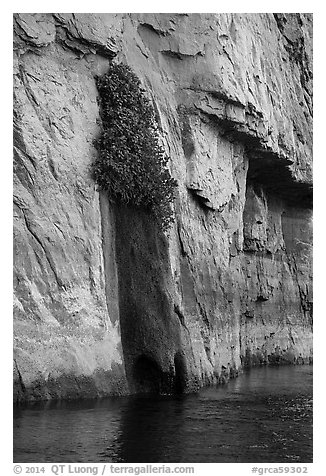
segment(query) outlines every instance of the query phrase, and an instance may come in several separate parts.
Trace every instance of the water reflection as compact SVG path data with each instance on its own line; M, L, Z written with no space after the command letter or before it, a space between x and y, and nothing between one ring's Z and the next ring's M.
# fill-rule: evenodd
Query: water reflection
M198 394L174 398L166 397L133 397L102 400L39 404L16 409L14 416L14 461L21 462L149 462L312 462L312 366L268 368L255 369L242 375L225 386L204 389Z
M105 460L113 460L121 462L154 462L171 460L178 461L182 461L182 450L184 445L184 441L182 437L184 433L184 426L183 415L185 410L183 398L173 399L167 397L162 399L152 398L138 398L132 399L127 403L121 416L121 422L119 435L115 441L99 456L108 458Z

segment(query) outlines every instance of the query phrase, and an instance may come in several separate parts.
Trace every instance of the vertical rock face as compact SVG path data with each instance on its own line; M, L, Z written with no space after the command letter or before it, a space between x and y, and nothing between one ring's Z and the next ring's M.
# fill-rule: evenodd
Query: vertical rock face
M102 216L98 192L90 175L90 165L94 156L93 140L99 129L97 95L94 76L108 62L103 57L90 53L92 61L88 62L88 57L79 58L79 39L75 50L72 35L88 37L89 31L101 41L101 25L89 25L87 16L75 19L38 14L34 15L16 15L15 20L15 112L14 121L15 147L14 222L15 244L15 369L18 398L41 398L100 395L125 391L126 385L122 354L119 324L115 303L116 275L114 264L105 263L105 258L114 262L110 232L112 218L107 212ZM64 48L64 32L70 38L70 48ZM93 48L87 44L86 51Z
M14 218L15 242L15 399L26 399L89 396L148 391L170 392L192 390L204 384L222 381L236 374L242 364L309 362L312 356L311 235L312 86L312 17L300 14L117 14L16 14L14 19L15 89L14 134L15 155ZM161 234L147 214L110 204L105 194L99 194L89 172L95 153L92 142L101 130L94 75L104 73L114 58L130 65L141 79L156 112L165 149L170 157L170 171L179 183L174 206L176 221L168 235Z

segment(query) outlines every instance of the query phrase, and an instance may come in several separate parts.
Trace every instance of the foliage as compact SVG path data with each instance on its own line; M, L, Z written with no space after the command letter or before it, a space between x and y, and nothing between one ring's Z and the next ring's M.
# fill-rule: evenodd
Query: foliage
M158 128L153 108L145 94L138 78L126 64L113 64L104 76L96 78L97 87L99 92L103 130L100 136L95 142L98 155L93 167L93 175L100 188L107 191L110 199L119 203L131 205L145 210L153 214L159 225L165 230L170 226L173 220L171 205L177 183L170 175L167 165L168 159L159 143Z

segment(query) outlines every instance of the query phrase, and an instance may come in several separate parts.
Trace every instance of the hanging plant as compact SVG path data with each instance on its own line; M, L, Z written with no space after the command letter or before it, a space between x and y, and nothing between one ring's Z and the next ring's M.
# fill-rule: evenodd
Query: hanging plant
M145 93L138 78L128 65L114 63L103 77L96 77L96 82L100 100L100 106L103 131L95 143L98 154L93 166L93 175L101 190L105 190L112 201L143 209L152 214L159 225L165 230L169 228L174 219L171 205L177 183L171 176L167 166L168 158L159 143L158 127L153 108Z

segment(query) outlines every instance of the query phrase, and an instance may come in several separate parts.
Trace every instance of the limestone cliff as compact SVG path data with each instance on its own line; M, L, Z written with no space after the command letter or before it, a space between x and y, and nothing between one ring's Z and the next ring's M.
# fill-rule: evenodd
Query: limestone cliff
M15 338L14 361L15 399L91 397L140 391L187 391L234 376L242 366L260 363L309 362L312 357L311 237L312 85L312 16L305 14L18 14L14 15L14 134ZM96 153L93 142L101 127L94 75L104 74L112 60L129 64L140 78L156 110L163 144L170 157L170 171L179 184L174 205L175 223L168 235L161 234L147 214L109 203L106 195L98 192L89 170Z

